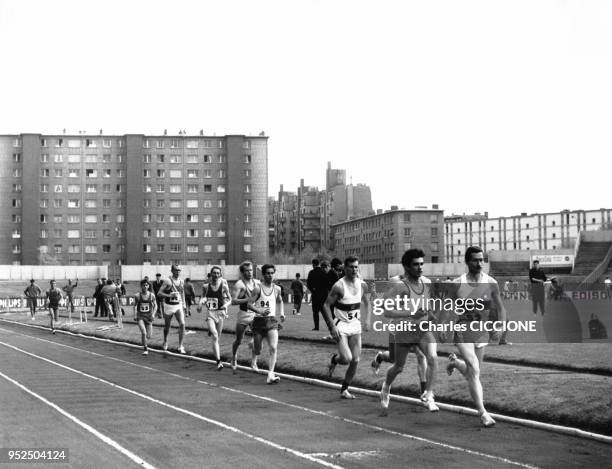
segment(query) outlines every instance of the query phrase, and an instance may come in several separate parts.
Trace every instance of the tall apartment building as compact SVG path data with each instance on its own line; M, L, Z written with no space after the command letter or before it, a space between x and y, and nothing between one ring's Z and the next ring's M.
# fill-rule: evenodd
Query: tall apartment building
M421 248L425 253L425 263L437 263L442 261L444 254L444 222L443 211L437 208L408 210L400 209L394 206L389 210L384 212L380 210L375 214L342 222L332 226L336 255L342 259L350 255L357 255L362 263L387 264L400 262L401 257L406 250L412 248Z
M268 257L267 184L267 137L238 135L214 136L150 136L131 134L111 136L97 135L57 135L22 134L0 136L0 233L7 241L0 246L0 264L36 264L48 262L73 265L168 264L174 262L192 264L220 263L236 264L249 257L259 263Z
M321 200L322 194L317 187L303 185L305 180L301 179L297 194L297 209L298 213L297 224L297 238L298 252L308 247L317 253L321 248L322 244L321 221Z
M584 230L590 231L612 226L612 209L601 208L593 210L564 210L557 212L528 214L524 213L516 216L489 218L488 213L469 215L453 215L445 218L445 230L446 262L463 262L463 257L468 246L475 245L482 247L485 252L496 250L521 250L573 248L579 232Z

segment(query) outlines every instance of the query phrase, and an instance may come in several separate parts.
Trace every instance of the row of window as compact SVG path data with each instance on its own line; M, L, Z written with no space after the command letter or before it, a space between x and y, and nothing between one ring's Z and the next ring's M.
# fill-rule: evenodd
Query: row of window
M86 163L100 163L99 154L85 154L83 160ZM81 163L82 158L80 154L68 154L66 160L69 163ZM64 163L64 154L54 154L52 159L54 163ZM47 163L51 162L50 155L45 153L40 155L40 163ZM112 163L112 154L103 154L101 163ZM116 163L123 163L126 155L120 154L116 154Z
M106 193L117 192L125 192L125 184L102 184L102 192ZM81 193L81 186L69 184L65 186L66 192L71 193ZM64 192L64 184L56 184L52 185L53 193L60 193ZM85 188L87 193L97 193L97 184L87 184ZM39 192L45 193L49 192L50 186L49 184L40 184L39 188Z
M86 169L85 174L86 178L96 179L100 177L104 178L108 178L112 177L112 169L103 169L99 171L96 169ZM64 173L70 178L79 178L81 173L79 168L68 168L65 173L63 168L54 168L53 173L54 177L64 177ZM40 168L40 178L48 178L51 172L49 168ZM121 178L126 177L125 170L121 169L116 169L115 172L116 177Z
M56 147L80 148L82 144L88 148L95 148L99 146L101 140L102 147L108 148L112 147L113 139L120 148L124 146L124 139L101 138L101 139L91 138L80 139L60 137L55 139L41 138L40 141L42 147L48 147L50 143ZM156 148L181 148L183 143L183 139L171 138L157 140L143 139L142 148L150 148L153 146ZM193 149L198 147L207 148L224 148L224 140L220 139L201 139L193 140L194 139L185 141L185 148ZM22 146L21 138L15 138L13 141L13 147L17 148ZM244 141L242 145L243 149L251 149L251 141Z

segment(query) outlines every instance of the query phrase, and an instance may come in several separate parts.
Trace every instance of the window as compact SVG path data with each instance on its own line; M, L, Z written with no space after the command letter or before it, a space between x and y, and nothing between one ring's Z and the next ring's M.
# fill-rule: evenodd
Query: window
M81 156L77 154L78 155L73 155L75 154L71 155L68 155L68 163L80 163L81 161ZM55 155L55 162L61 162L62 155ZM59 161L56 160L59 158Z
M121 214L118 214L116 217L116 222L119 223L124 223L125 221L125 215Z
M251 177L251 169L248 169L244 170L244 176L248 178Z
M143 187L143 192L146 193L150 193L152 190L152 188L150 184L144 184Z
M95 140L91 139L86 139L86 147L89 148L95 148L97 147L97 143Z
M49 160L49 155L47 154L41 154L40 162L43 163L47 163Z
M85 230L85 238L90 239L95 239L97 236L96 230Z
M80 245L77 245L76 244L68 246L68 253L71 254L76 254L80 253Z
M194 200L192 199L186 201L186 207L189 208L198 208L198 200Z
M433 236L437 236L438 234L438 228L431 228L431 234L432 238Z
M224 154L219 154L218 157L218 163L223 164L227 163L226 162L226 159Z
M151 229L147 229L143 230L143 238L147 238L151 237Z
M49 169L47 168L41 168L40 172L40 176L41 178L45 178L49 177Z
M72 178L76 178L80 177L80 171L81 170L77 169L70 168L68 171L68 177Z
M219 170L219 176L217 177L221 178L221 179L226 177L226 170L222 169Z
M165 221L165 215L163 214L158 214L157 213L156 218L157 223L164 223Z
M203 208L212 208L212 201L210 200L203 200Z
M62 200L60 199L54 199L53 202L53 207L56 208L61 208L62 206Z
M15 177L21 177L21 169L19 168L14 168L12 172L12 176Z
M145 148L150 148L150 141L147 139L143 139L142 147Z
M124 190L124 185L120 184L117 184L116 187L116 192L123 192Z
M177 155L170 155L170 163L177 164L181 163L181 156Z
M85 156L85 162L88 163L97 163L97 155L95 154L88 154L86 155Z
M60 168L55 168L54 171L54 177L59 178L63 177L63 170Z
M434 252L439 250L439 244L436 242L430 243L431 251L435 251Z
M178 238L182 237L182 230L169 230L169 237L172 238Z
M187 247L187 252L190 253L197 253L199 252L199 248L198 245L190 244L188 244Z
M111 208L111 199L103 199L103 208L107 209Z
M212 215L203 215L203 223L211 223L212 221ZM196 217L198 216L196 215L192 215ZM196 220L197 222L197 219Z
M250 164L251 162L251 155L249 154L245 154L244 157L244 163L246 164Z
M208 184L205 184L204 187L204 193L211 193L212 191L212 185Z
M80 185L69 184L67 187L67 192L70 193L80 193Z
M181 193L182 191L182 187L179 185L170 185L170 193Z
M68 230L67 235L67 237L72 239L75 238L80 238L80 230Z
M108 148L112 147L111 146L111 139L103 139L103 147Z
M69 199L67 205L68 208L79 208L80 206L80 200L78 199Z
M221 199L222 200L218 200L218 208L225 208L226 205L225 200Z
M245 199L244 201L244 205L246 208L250 208L252 203L251 199Z
M103 228L102 233L103 238L110 238L111 236L111 230L109 229L104 229Z
M164 146L164 141L162 140L157 140L156 143L156 148L163 148Z
M102 189L103 187L103 193L111 193L111 184L103 184Z
M195 163L199 163L200 161L200 159L198 155L187 155L186 159L186 163L192 164Z
M41 184L39 188L39 191L43 193L49 192L48 191L49 186L46 184Z
M59 154L55 154L54 157L54 162L57 163L62 163L63 161L63 155ZM69 155L68 160L69 163L74 161L71 161L71 156L78 156L79 158L79 160L76 162L80 162L80 156L81 155Z
M162 253L160 252L165 252L165 245L163 244L158 244L157 247L157 252Z
M164 208L165 206L165 200L161 199L157 199L156 202L156 207L159 208Z
M219 193L223 193L227 190L225 190L225 186L223 185L218 185L217 188L217 192Z
M85 223L97 223L98 220L97 215L85 215L84 219Z
M176 253L177 252L181 252L181 245L179 244L170 244L170 252Z
M45 214L41 214L40 217L40 223L47 223L47 215Z
M198 237L198 230L196 229L188 229L187 232L187 237Z
M16 193L21 193L22 191L22 185L20 184L13 184L12 187L12 191Z
M159 238L164 238L165 236L164 230L162 229L156 229L156 237Z
M436 214L431 214L430 217L430 223L437 223L438 221L438 215Z
M12 238L15 239L21 238L21 230L19 229L14 229L12 232Z
M48 142L46 138L41 138L41 145L42 147L46 147L48 146Z
M54 215L53 218L53 223L56 224L61 224L62 222L62 215Z
M170 208L181 208L182 206L182 201L180 200L171 200L170 203Z
M164 163L165 161L165 155L163 154L158 154L157 157L157 162L160 163Z
M226 233L224 229L218 229L217 231L217 235L215 236L220 237L225 237Z
M68 140L68 147L73 148L80 148L81 146L81 141L76 139L72 139Z
M247 223L251 221L250 218L250 214L245 214L244 218L244 222L248 222Z
M60 245L56 244L55 246L54 244L54 254L56 254L57 255L62 253L62 245Z
M187 170L187 177L190 178L197 178L199 174L199 171L195 169L191 169ZM178 171L179 173L181 172L179 171ZM172 174L172 171L171 172Z
M212 237L212 230L208 229L204 229L203 232L202 237L209 238L207 237Z
M252 230L248 228L246 228L245 230L244 228L243 236L246 237L251 237L252 235Z
M170 170L169 173L170 178L182 178L182 171L180 170Z
M244 188L244 192L246 193L250 193L251 191L251 185L249 184L245 184Z
M250 253L251 251L251 244L244 244L243 247L244 252Z
M103 169L102 172L102 176L105 178L110 178L111 176L111 170L109 169Z
M406 214L406 212L403 216L403 219L404 223L410 223L411 221L411 214Z
M220 223L224 223L226 222L226 218L225 214L219 214L217 220Z
M20 223L22 222L22 218L21 215L15 214L14 215L13 213L12 218L13 223Z
M217 252L222 253L226 252L225 251L225 246L224 244L221 244L217 245Z
M198 214L187 214L186 217L186 222L191 223L197 223L199 219L199 218ZM206 215L203 217L206 218ZM209 215L208 217L210 217Z
M97 185L95 184L87 184L86 187L86 192L89 193L96 193L97 191Z
M211 163L211 155L205 155L203 156L204 158L204 163Z
M67 218L67 223L72 224L76 224L80 223L80 216L78 215L68 215Z
M212 245L204 245L204 252L212 252Z
M143 217L143 222L146 223L150 223L151 219L151 218L150 214L144 214Z
M187 187L187 192L190 193L197 193L198 191L198 184L188 184Z
M149 169L144 169L143 172L143 177L146 178L150 178L151 176L151 170Z
M144 154L143 157L143 163L147 164L151 163L151 154Z
M161 193L165 192L165 188L164 184L157 184L156 189L156 193Z
M19 245L13 245L12 249L12 253L15 254L20 254L21 252L21 246Z
M97 252L97 246L95 245L86 245L85 248L85 253L90 254L96 254Z

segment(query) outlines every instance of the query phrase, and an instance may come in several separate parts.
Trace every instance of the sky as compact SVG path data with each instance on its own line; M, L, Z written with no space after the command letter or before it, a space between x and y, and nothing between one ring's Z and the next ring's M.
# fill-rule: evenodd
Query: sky
M6 1L0 0L0 54L3 64L0 76L0 134L79 132L118 134L132 133L175 134L184 128L189 133L258 135L263 130L269 137L269 193L274 196L282 183L286 191L296 189L302 177L307 185L324 187L327 161L335 168L345 168L351 181L371 186L374 208L429 206L437 203L447 214L489 211L490 216L612 207L610 184L612 141L612 1L593 1L282 1Z

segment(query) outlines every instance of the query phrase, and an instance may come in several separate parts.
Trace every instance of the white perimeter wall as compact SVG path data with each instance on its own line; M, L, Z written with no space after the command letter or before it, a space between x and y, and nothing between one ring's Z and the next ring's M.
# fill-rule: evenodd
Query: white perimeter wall
M82 266L36 265L31 266L25 265L0 265L0 280L28 280L32 279L39 280L49 280L54 279L58 280L73 279L95 279L103 277L108 278L108 270L107 266Z

